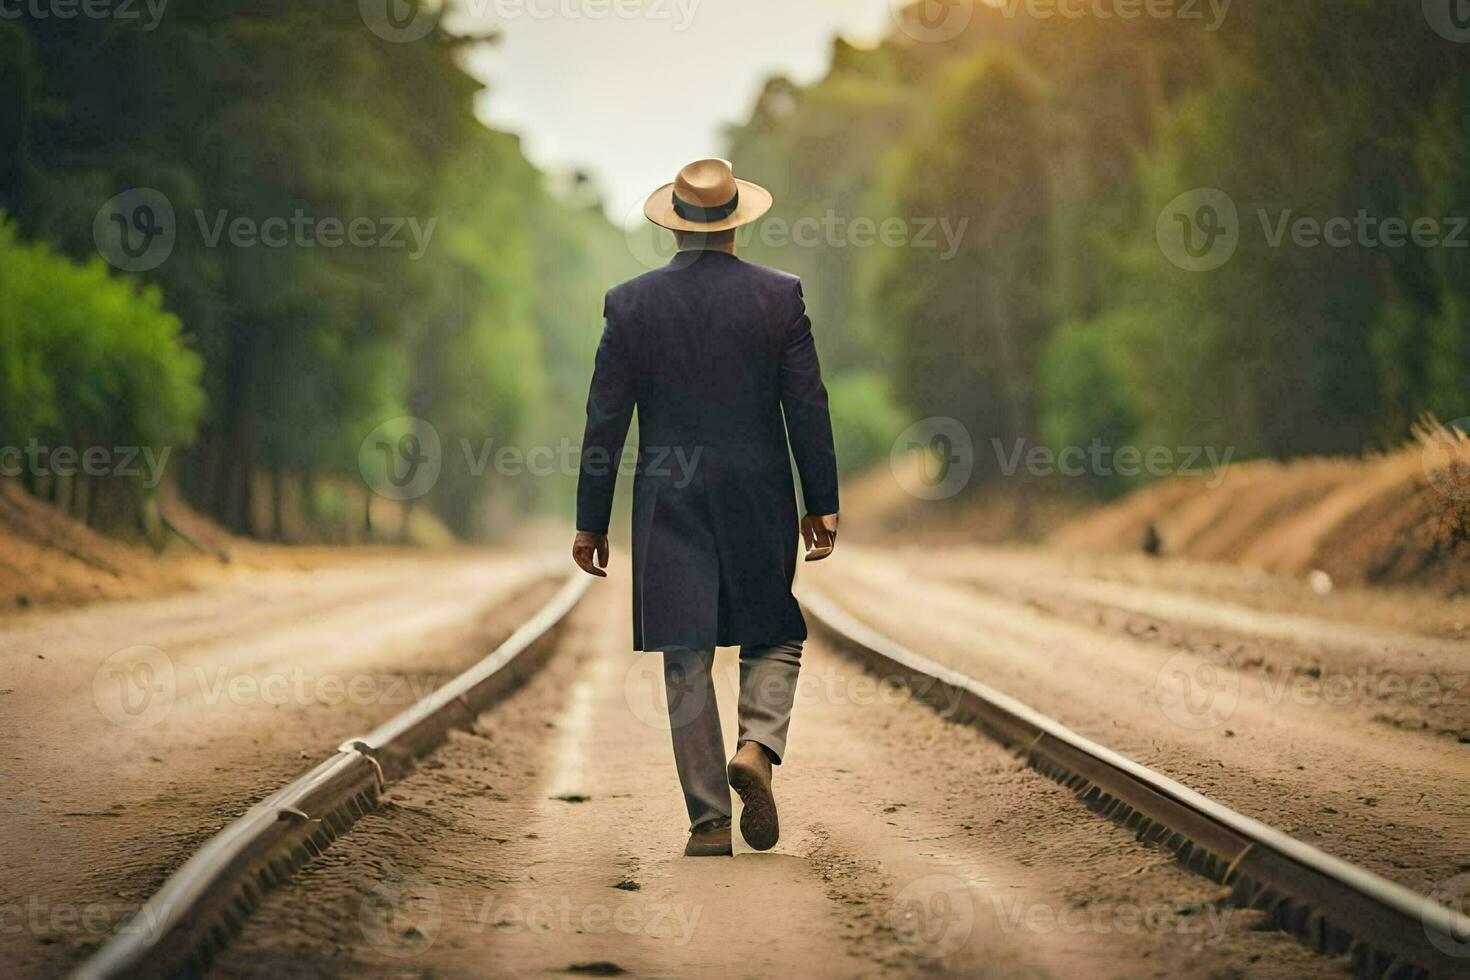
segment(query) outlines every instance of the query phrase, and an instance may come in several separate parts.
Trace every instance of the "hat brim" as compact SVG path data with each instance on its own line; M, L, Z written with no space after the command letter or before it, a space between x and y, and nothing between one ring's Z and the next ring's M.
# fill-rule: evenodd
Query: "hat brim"
M757 220L771 208L773 201L771 193L764 188L752 182L736 178L739 194L739 205L733 213L717 222L694 222L681 217L674 211L673 196L673 182L664 185L650 195L644 206L645 217L655 224L673 231L714 232L729 230Z

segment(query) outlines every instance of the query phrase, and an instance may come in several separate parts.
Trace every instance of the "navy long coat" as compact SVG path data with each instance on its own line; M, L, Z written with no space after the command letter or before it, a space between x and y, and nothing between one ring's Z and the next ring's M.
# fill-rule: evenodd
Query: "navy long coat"
M619 459L635 405L639 416L639 450L633 502L633 613L635 650L654 650L776 643L806 638L805 622L791 592L800 538L787 437L800 475L806 512L818 515L838 513L836 464L827 399L799 279L716 250L679 252L669 264L614 288L606 294L603 331L590 390L577 500L577 529L604 534L608 526Z

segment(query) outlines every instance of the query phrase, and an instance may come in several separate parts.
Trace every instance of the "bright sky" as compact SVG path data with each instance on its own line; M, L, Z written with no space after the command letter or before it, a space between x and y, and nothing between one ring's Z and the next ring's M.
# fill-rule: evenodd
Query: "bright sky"
M529 159L544 169L581 168L592 172L608 200L609 216L618 223L634 219L646 194L670 179L684 162L723 154L720 126L745 120L766 77L777 73L808 83L826 72L835 33L861 44L873 44L893 27L892 12L901 0L455 0L460 13L452 23L458 29L472 23L500 30L503 41L471 54L470 68L490 86L480 106L482 117L492 126L520 134Z

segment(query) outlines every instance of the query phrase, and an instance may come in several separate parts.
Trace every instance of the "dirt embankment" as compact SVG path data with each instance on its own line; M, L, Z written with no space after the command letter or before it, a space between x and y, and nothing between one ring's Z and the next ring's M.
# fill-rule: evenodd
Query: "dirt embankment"
M156 595L188 587L233 563L243 544L205 523L192 515L179 515L190 525L182 530L200 543L197 549L177 538L160 554L140 543L131 543L97 532L60 509L32 496L14 481L0 479L0 610L57 604L75 604L98 599L127 598Z
M1152 526L1163 554L1240 564L1294 577L1323 571L1339 584L1413 586L1453 595L1470 594L1470 441L1455 430L1423 430L1417 443L1393 454L1354 459L1307 459L1286 463L1263 461L1233 466L1216 486L1204 478L1179 477L1148 488L1065 525L1050 538L1051 545L1080 550L1140 550Z
M883 464L843 482L843 529L849 540L875 544L935 545L1036 543L1067 551L1140 553L1151 535L1160 554L1243 566L1323 584L1409 587L1452 596L1470 594L1470 441L1459 422L1453 429L1430 422L1415 430L1416 441L1395 452L1361 457L1307 458L1286 462L1264 460L1230 465L1221 476L1182 476L1154 484L1107 505L1090 501L1060 480L1003 481L940 499L928 499L917 475L920 457Z
M24 490L16 481L0 478L0 614L40 606L73 606L97 600L143 598L217 584L246 572L307 570L398 551L390 545L361 544L351 548L331 545L277 545L234 535L190 508L166 487L159 505L170 526L160 550L145 542L141 535L104 534ZM375 511L383 542L397 540L402 519L386 507L383 514ZM433 521L425 512L415 518L417 526Z

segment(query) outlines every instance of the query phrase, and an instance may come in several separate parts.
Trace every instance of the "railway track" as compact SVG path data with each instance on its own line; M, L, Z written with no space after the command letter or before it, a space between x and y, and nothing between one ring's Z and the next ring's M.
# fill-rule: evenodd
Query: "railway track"
M1350 954L1356 976L1393 979L1470 975L1470 919L1422 895L1334 857L1207 798L1154 771L1081 736L1005 694L930 661L864 625L824 595L809 590L802 595L803 606L832 641L882 677L898 678L929 703L940 704L958 720L974 724L1024 757L1032 767L1074 791L1084 805L1136 833L1138 839L1168 847L1190 869L1230 888L1233 905L1265 911L1268 923L1327 955Z
M470 725L481 711L533 674L550 652L555 629L583 596L591 580L578 573L541 609L484 660L367 735L344 742L337 754L257 805L217 835L175 873L118 934L75 974L81 978L194 975L201 973L266 893L286 882L303 865L320 854L365 813L376 807L383 789L441 743L452 728Z
M816 628L832 645L879 677L906 685L920 700L942 706L951 720L969 723L1023 757L1029 765L1072 790L1085 806L1133 832L1141 840L1170 849L1188 869L1229 887L1231 904L1262 910L1268 923L1328 955L1348 954L1358 976L1397 978L1470 976L1470 923L1465 916L1252 820L1085 738L999 692L929 661L865 626L824 595L808 590L800 596ZM347 741L337 755L251 810L212 840L169 880L132 920L148 928L125 928L77 972L82 977L200 974L265 896L377 806L385 788L413 770L416 762L519 685L545 662L557 643L558 627L581 599L591 579L572 576L552 601L483 662L367 736Z

